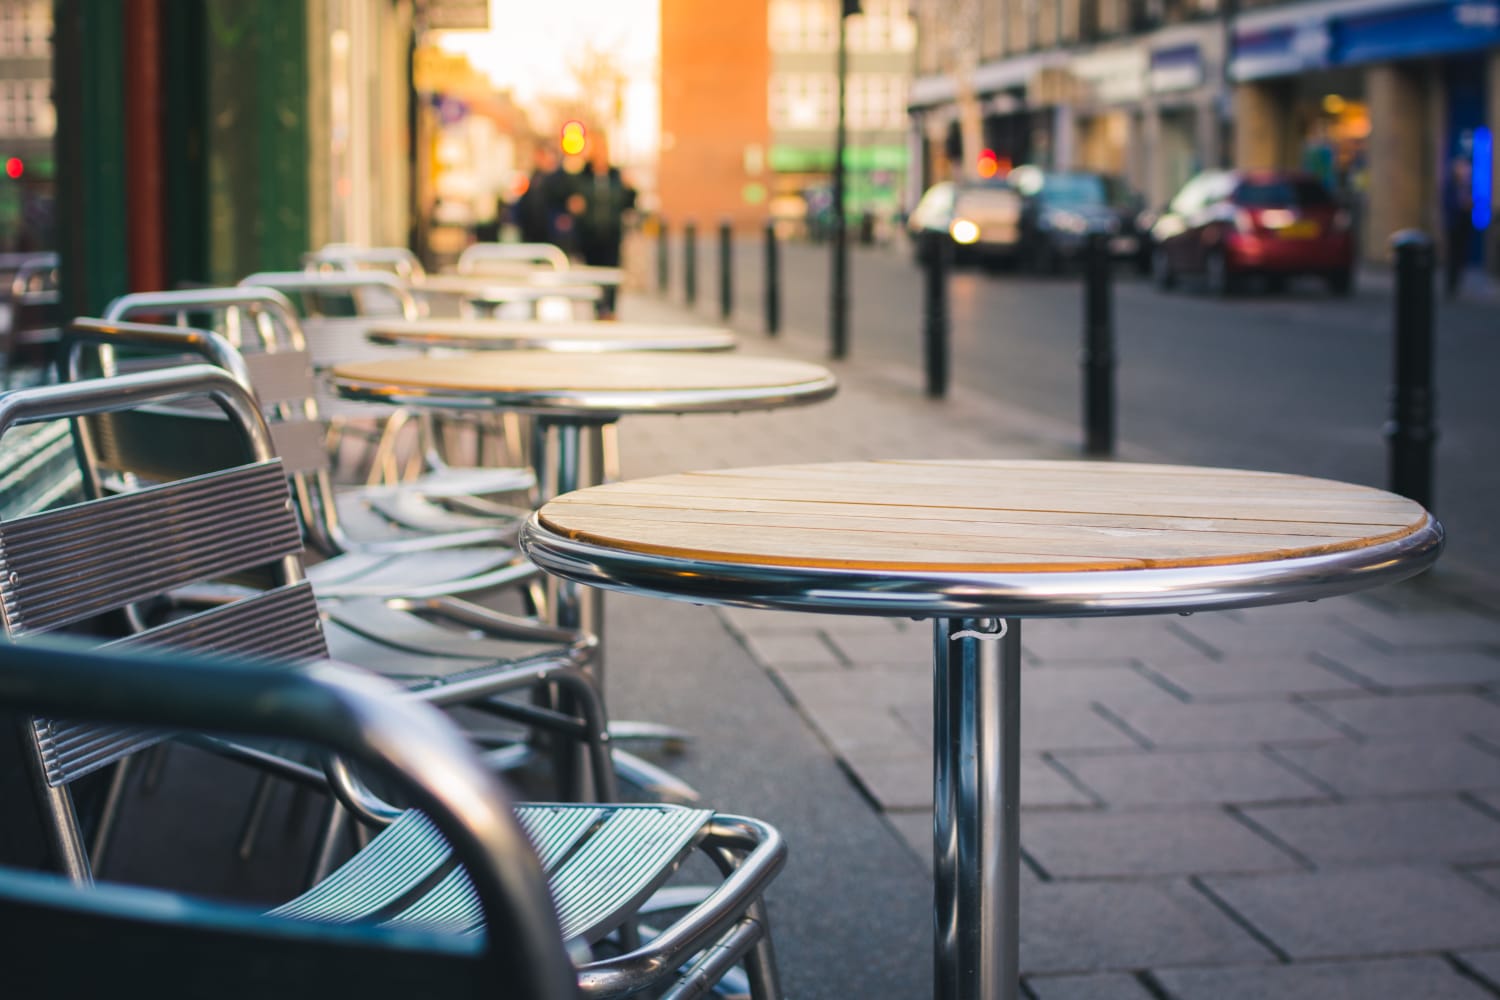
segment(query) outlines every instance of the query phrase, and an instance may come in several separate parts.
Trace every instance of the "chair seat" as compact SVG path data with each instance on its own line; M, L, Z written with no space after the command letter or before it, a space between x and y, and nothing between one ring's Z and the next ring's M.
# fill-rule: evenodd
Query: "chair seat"
M336 493L337 513L345 531L356 541L383 541L460 532L482 532L496 544L514 545L522 517L505 520L454 510L418 492L377 487L372 489L341 490Z
M661 805L600 806L542 803L517 806L517 817L532 841L547 877L565 937L595 944L666 882L697 842L714 814L707 810ZM481 932L481 907L467 875L452 863L447 844L425 816L409 810L330 876L295 899L270 911L270 915L336 923L369 922L469 934Z
M334 599L373 596L397 596L414 597L430 594L448 594L473 593L529 578L536 572L526 564L518 564L517 550L500 547L476 547L393 553L370 551L344 553L307 567L306 575L322 598Z

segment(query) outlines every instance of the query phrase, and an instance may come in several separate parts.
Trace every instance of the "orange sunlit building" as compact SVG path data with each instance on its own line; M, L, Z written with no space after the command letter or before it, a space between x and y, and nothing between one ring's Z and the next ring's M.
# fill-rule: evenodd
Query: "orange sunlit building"
M760 224L765 218L769 184L767 150L769 139L767 82L771 58L766 44L768 0L737 0L733 3L705 3L700 0L661 0L661 141L658 185L662 213L671 225L694 219L702 230L728 218L739 228Z
M794 232L830 210L838 88L836 51L841 0L739 0L732 4L711 4L701 0L661 0L661 203L671 223L694 218L702 227L730 217L742 225L773 216ZM847 17L847 209L887 220L905 205L910 140L907 101L914 61L915 29L906 0L861 0L858 12Z

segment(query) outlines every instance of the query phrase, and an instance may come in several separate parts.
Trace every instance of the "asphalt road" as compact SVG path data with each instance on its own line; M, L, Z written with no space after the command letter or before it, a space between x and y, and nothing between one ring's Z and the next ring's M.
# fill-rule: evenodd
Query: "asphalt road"
M1332 299L1318 282L1296 283L1277 295L1260 290L1219 301L1192 287L1166 294L1123 271L1115 284L1117 432L1121 455L1148 454L1167 461L1275 470L1388 487L1387 424L1393 378L1393 308L1388 276L1368 275L1351 299ZM966 270L954 273L950 285L952 377L956 385L1081 429L1082 280ZM1449 531L1448 566L1500 580L1500 534L1495 525L1500 484L1500 298L1490 289L1438 304L1435 360L1438 437L1432 506ZM922 276L904 246L851 250L849 355L859 360L922 367ZM826 246L782 244L783 335L803 343L828 343L830 251ZM743 330L762 328L763 243L745 239L735 245L733 323ZM720 312L717 241L700 238L696 305L707 316ZM681 297L682 257L676 247L671 263L674 294Z

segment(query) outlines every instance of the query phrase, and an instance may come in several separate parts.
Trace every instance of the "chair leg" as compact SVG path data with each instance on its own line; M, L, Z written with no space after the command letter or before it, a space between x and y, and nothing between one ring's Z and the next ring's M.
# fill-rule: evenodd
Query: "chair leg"
M744 965L749 981L750 994L753 1000L782 1000L783 995L776 963L769 924L765 910L764 900L759 900L747 912L747 916L759 923L762 929L760 938L745 958Z
M272 778L269 774L262 774L257 781L250 808L242 828L241 836L237 846L237 854L241 861L248 861L254 852L259 833L264 821L273 791Z
M101 867L115 830L125 787L135 770L136 761L127 757L118 763L113 770L90 848L91 865L97 870Z
M146 794L154 793L159 786L163 775L169 751L167 744L159 744L145 751L145 764L141 784L141 790Z
M325 879L337 865L344 834L351 820L349 813L340 803L330 797L329 806L319 831L311 864L305 883L308 888Z

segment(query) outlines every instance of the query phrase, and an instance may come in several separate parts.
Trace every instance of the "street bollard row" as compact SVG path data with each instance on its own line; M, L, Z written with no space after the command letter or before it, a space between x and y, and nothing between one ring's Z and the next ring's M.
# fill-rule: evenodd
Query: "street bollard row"
M1433 375L1434 295L1435 256L1431 238L1418 230L1402 230L1390 239L1395 259L1393 379L1391 415L1383 430L1388 442L1390 490L1432 508L1433 453L1438 436ZM1115 342L1113 316L1113 264L1105 234L1092 234L1087 241L1083 268L1084 294L1082 370L1083 453L1095 457L1113 457L1116 445ZM945 398L949 385L950 337L947 289L951 245L944 232L924 233L922 253L924 280L922 336L926 392L930 398ZM777 337L781 327L780 252L774 221L767 220L764 230L764 302L766 334ZM733 311L733 261L732 228L727 220L719 226L720 314L727 322ZM696 223L684 224L684 295L688 307L696 304ZM665 220L660 220L657 253L658 291L665 296L669 286L669 230ZM841 357L844 345L835 337L834 356Z
M1426 234L1416 230L1402 230L1390 238L1395 258L1394 337L1394 368L1391 417L1385 428L1389 454L1389 490L1433 509L1433 451L1437 437L1433 383L1433 349L1435 260L1433 242Z

